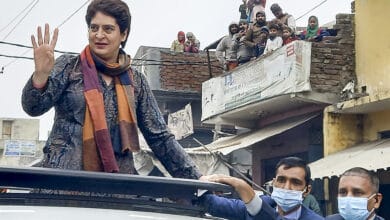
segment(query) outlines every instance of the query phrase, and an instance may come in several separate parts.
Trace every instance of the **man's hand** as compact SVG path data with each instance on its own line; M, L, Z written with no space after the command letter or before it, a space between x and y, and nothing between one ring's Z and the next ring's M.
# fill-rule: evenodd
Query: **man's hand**
M255 194L254 190L243 180L238 178L225 175L221 174L214 174L212 175L206 176L202 176L202 180L206 180L214 182L222 183L230 185L237 191L241 199L244 203L249 203L254 198Z

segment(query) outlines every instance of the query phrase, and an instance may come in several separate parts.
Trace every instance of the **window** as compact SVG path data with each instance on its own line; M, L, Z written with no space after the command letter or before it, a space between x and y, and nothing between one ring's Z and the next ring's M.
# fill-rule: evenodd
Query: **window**
M12 121L8 120L3 120L2 127L2 139L11 139L12 129Z

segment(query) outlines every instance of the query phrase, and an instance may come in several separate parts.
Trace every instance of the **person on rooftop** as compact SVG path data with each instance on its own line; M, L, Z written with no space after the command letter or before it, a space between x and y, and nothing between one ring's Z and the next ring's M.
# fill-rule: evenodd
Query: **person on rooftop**
M193 53L197 53L199 52L200 44L199 40L196 39L195 35L191 32L187 32L186 36L187 40L186 39L184 51L186 52Z
M301 39L304 40L312 42L317 42L322 41L322 40L324 36L328 36L330 35L328 31L324 30L323 29L319 27L318 19L316 16L312 15L313 16L310 16L308 20L308 24L306 30L303 31L300 36Z
M254 51L254 56L258 57L258 56L262 54L262 52L260 53L259 51L259 47L257 47L261 44L265 44L267 38L266 37L264 42L264 32L262 32L262 28L267 26L265 11L261 11L256 13L256 23L247 31L244 42L246 46L251 47ZM268 33L267 36L268 38Z
M271 52L281 47L283 43L283 39L279 36L278 35L280 28L278 24L271 24L269 28L269 36L267 40L266 46L264 50L264 54L270 53Z
M174 52L184 52L185 34L183 31L179 31L177 35L177 39L172 42L170 50Z
M239 27L238 23L234 22L233 22L229 25L228 30L228 35L224 36L218 44L216 50L216 56L223 68L223 69L228 71L234 69L238 64L237 59L234 55L232 48L232 41L233 35L239 32Z
M250 27L256 22L256 14L261 11L262 12L266 11L265 10L266 0L248 0L247 4L248 10L248 14L249 14L248 18L248 22Z
M297 39L293 32L291 28L285 25L284 25L282 29L282 34L283 44L282 44L283 46L292 42L296 40L297 40Z
M295 34L296 27L296 23L295 18L291 15L287 13L283 13L283 11L281 7L276 3L275 3L271 5L270 9L273 14L274 14L275 18L270 22L280 24L280 27L282 27L282 25L286 25L292 29Z
M244 41L245 41L246 33L248 29L248 24L246 19L241 19L239 23L239 32L233 35L232 40L232 50L235 58L236 56L239 65L248 62L253 56L253 48L246 45Z

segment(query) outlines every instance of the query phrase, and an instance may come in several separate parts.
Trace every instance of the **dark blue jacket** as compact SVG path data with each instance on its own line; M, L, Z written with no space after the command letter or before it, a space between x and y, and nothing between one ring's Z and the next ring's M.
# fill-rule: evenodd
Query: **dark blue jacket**
M339 214L335 214L333 215L328 216L324 219L329 220L344 220L344 218ZM377 215L376 215L374 219L375 220L385 220L385 219Z
M257 219L261 220L268 219L282 220L284 218L278 214L274 206L275 202L268 196L261 196L263 203L260 212L256 216L252 216L247 212L245 204L242 200L234 199L230 199L222 197L217 196L212 194L207 194L202 197L202 203L208 213L216 217L220 217L232 220L248 220ZM302 210L300 220L323 220L324 218L318 215L311 210L302 205Z

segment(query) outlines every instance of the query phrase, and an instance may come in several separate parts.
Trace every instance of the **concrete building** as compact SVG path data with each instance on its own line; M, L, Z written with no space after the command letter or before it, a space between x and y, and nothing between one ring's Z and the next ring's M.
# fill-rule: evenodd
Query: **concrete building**
M265 184L274 176L274 167L280 158L293 155L301 157L311 162L323 157L323 128L322 124L324 108L340 100L340 93L346 84L355 79L354 36L352 30L353 15L337 15L336 22L337 36L328 36L321 42L312 43L303 41L296 41L281 48L266 56L256 59L220 76L211 79L203 83L202 98L202 119L203 123L215 124L217 128L221 125L235 125L241 134L236 136L219 140L207 146L211 149L230 157L235 164L244 172L249 172L257 184ZM194 153L205 153L204 149L200 148L190 149Z
M178 53L172 52L167 48L161 48L141 46L134 57L133 64L136 68L144 73L146 77L166 121L168 121L168 115L179 110L184 108L187 104L191 104L194 127L194 134L179 140L180 144L184 147L196 147L200 145L192 139L196 138L204 144L210 143L213 139L212 126L203 125L201 122L201 87L202 83L214 76L222 74L222 70L219 66L215 58L212 53L211 72L209 69L207 55L205 52L195 53Z
M39 119L29 119L7 118L0 118L0 130L2 135L0 138L0 165L11 166L27 166L36 161L40 160L42 157L42 149L44 145L45 141L39 141Z
M355 14L355 31L356 65L356 78L345 90L345 100L324 109L324 158L312 164L312 173L319 178L324 177L324 189L325 197L329 198L326 208L328 213L332 213L337 210L335 197L337 193L335 186L338 181L338 176L346 169L357 166L376 171L380 179L380 192L385 196L378 214L386 219L390 218L389 211L384 209L390 206L390 112L390 41L387 37L390 31L386 26L390 17L388 12L390 8L390 1L384 0L373 1L355 0L354 4Z
M132 65L145 74L151 89L158 103L160 109L164 116L166 122L168 122L168 115L182 109L187 105L190 104L192 110L193 128L193 134L182 139L178 139L179 143L185 148L199 147L201 145L192 138L195 138L203 144L208 144L212 142L215 136L213 132L214 126L205 124L201 122L201 116L202 112L201 99L202 83L215 76L222 75L222 69L215 57L214 53L207 54L204 50L197 53L180 53L172 52L167 48L161 48L141 46L134 57ZM191 154L192 157L199 166L203 174L220 173L228 174L227 168L220 164L212 163L218 160L215 156L207 154ZM165 175L169 175L158 161L154 159L154 163ZM222 130L226 132L235 132L234 126L225 126ZM146 146L146 142L141 140L141 145ZM150 149L146 149L152 156Z

